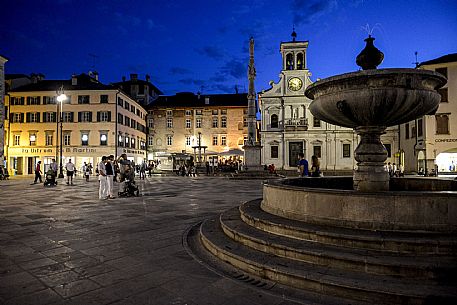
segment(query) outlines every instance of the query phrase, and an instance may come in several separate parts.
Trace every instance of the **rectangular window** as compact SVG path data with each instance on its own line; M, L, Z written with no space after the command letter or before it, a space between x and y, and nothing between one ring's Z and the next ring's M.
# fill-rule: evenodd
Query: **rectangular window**
M441 74L447 78L448 77L447 74L448 76L448 71L447 67L444 67L440 68L436 68L435 71Z
M173 118L169 117L168 119L167 117L167 128L173 128Z
M321 127L321 121L315 117L313 117L313 127Z
M218 110L217 109L213 109L212 111L212 115L218 115Z
M64 134L63 139L64 139L64 143L63 143L65 146L69 146L71 142L70 143L71 138L69 133L65 133L67 134Z
M135 120L131 119L130 127L134 129L136 129L137 126L136 125L137 122Z
M191 144L191 136L186 136L185 140L185 144L186 146L190 146Z
M149 118L148 121L148 127L150 128L154 128L154 119L153 118Z
M343 158L350 158L351 156L351 144L343 144Z
M416 136L416 126L412 126L411 134L411 138L415 138Z
M191 116L192 114L192 110L185 110L185 115L187 116Z
M221 126L222 128L226 128L227 126L227 117L221 117Z
M30 133L29 140L29 145L31 146L35 146L36 144L37 138L36 134L32 133L31 135Z
M171 135L168 135L167 138L167 145L170 146L171 146L173 141L172 142L173 138Z
M88 146L89 134L87 132L83 132L82 134L81 132L81 145L84 146Z
M22 123L24 120L24 114L22 113L12 113L12 123Z
M136 148L135 143L135 139L133 136L131 139L131 146L130 147L135 149Z
M218 145L218 136L213 136L212 139L212 145L214 146Z
M49 104L56 104L56 97L54 96L44 96L43 99L43 103L44 105Z
M436 134L449 134L449 116L446 114L435 115L436 119Z
M122 114L118 113L118 124L119 124L123 125L124 117Z
M221 109L221 115L227 115L227 109Z
M89 104L90 102L90 96L88 95L78 95L78 104Z
M437 90L438 92L441 96L441 101L439 102L444 103L448 103L448 88L441 88Z
M173 110L167 110L166 113L167 117L172 117L173 115Z
M186 128L191 128L191 119L186 119Z
M154 137L150 135L148 137L148 146L153 146L154 142Z
M15 146L19 146L20 144L20 135L14 135L14 144Z
M118 146L123 147L124 145L124 140L122 134L119 134L118 137Z
M108 95L100 95L100 103L108 103Z
M45 145L48 146L52 146L53 144L53 134L51 133L47 133L46 135L45 142L46 140Z
M24 105L25 98L23 97L11 97L11 105Z
M392 156L391 151L391 144L383 144L387 151L387 157L390 158Z
M131 112L135 114L136 113L136 109L135 106L131 105L130 110Z
M321 158L321 146L319 145L317 146L313 146L313 155L314 155L319 158Z
M101 133L100 134L100 145L102 146L106 146L107 144L107 140L108 134L107 132L103 132Z
M221 144L222 146L226 146L227 144L227 139L226 135L222 135L221 138Z
M213 117L212 122L212 126L213 128L217 128L218 126L218 117Z
M30 96L32 97L27 97L27 105L40 105L41 103L41 97L39 96Z
M88 111L81 111L83 112L78 112L78 122L92 122L92 112Z
M246 117L243 117L243 127L248 127L248 122Z
M279 146L275 145L273 145L272 147L271 145L270 153L270 157L273 158L278 158L279 156Z
M123 105L123 99L119 97L118 97L117 101L118 105L122 107Z
M128 110L130 109L130 105L129 102L125 101L124 102L124 108Z
M202 123L202 119L201 118L197 118L196 121L196 128L201 128Z
M126 116L124 118L124 125L129 127L130 125L130 118Z
M97 112L97 121L100 122L110 122L111 120L111 112L109 111L101 111Z
M26 122L30 123L39 122L40 122L40 113L38 112L28 112L30 113L26 113Z
M409 139L410 135L409 136L409 132L410 126L409 128L409 123L406 123L405 126L405 139Z
M202 109L197 109L195 111L197 116L198 115L202 115L202 111L203 113Z
M129 136L126 134L124 138L125 142L124 145L125 147L129 147L130 143L129 145Z
M62 116L63 122L73 122L74 118L73 112L63 112Z
M44 112L43 119L44 122L56 122L56 112Z
M423 135L423 121L422 119L418 119L418 127L417 125L418 129L417 129L418 131L418 137L422 137Z

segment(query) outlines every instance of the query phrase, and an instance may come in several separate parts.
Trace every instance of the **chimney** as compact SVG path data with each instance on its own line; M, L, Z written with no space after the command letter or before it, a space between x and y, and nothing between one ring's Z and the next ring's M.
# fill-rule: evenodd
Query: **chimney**
M209 97L205 97L205 105L209 105L210 103L210 98Z
M99 81L99 73L97 71L93 71L93 78L98 81Z
M34 84L38 82L38 75L34 73L32 73L30 77L32 83L34 83Z
M122 76L122 81L125 82L126 81L126 77L124 76Z
M145 78L146 82L150 82L150 75L146 74Z
M138 79L138 74L130 74L130 80L135 81Z
M74 74L73 73L71 80L71 82L72 86L76 86L77 84L77 76Z

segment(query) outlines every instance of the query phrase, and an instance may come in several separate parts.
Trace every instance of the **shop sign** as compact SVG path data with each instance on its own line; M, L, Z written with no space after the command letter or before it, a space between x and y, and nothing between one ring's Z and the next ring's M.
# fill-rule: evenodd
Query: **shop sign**
M9 148L8 151L9 155L17 155L30 154L34 155L41 154L51 154L51 156L54 152L54 149L52 148Z
M450 142L448 143L453 142L457 142L457 139L455 138L451 139L453 138L449 139L435 139L435 142Z
M65 148L65 153L95 153L98 151L94 148L81 148L75 147L73 148Z
M139 150L135 150L125 149L124 147L123 152L123 153L130 154L138 154L143 155L146 153L143 151Z

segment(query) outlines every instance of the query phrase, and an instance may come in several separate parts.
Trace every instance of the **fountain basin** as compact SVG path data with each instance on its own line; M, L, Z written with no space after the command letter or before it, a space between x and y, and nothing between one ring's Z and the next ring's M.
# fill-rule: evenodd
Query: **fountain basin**
M337 125L352 128L360 126L392 126L407 122L425 114L430 114L436 111L441 98L436 89L442 87L446 82L446 78L440 74L433 71L413 69L373 69L343 74L317 81L306 89L305 95L309 98L314 100L310 105L310 111L319 119Z
M442 232L457 232L457 181L429 178L425 183L423 179L405 178L391 179L390 188L396 190L385 192L364 192L351 190L352 177L323 177L318 179L306 178L287 179L276 181L269 181L264 185L263 198L261 206L264 211L279 216L313 224L360 229L375 230L392 230Z

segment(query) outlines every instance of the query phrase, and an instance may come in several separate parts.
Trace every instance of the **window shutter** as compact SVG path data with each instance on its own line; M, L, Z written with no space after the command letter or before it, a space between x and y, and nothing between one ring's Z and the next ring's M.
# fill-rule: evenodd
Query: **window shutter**
M39 96L37 98L39 106L41 103L41 96Z
M24 113L21 113L20 116L20 122L23 123L24 121Z
M27 105L30 105L31 99L31 97L27 97Z
M108 120L106 121L111 122L111 111L108 111Z
M57 112L53 112L53 122L57 122Z
M81 122L82 120L82 112L78 112L78 122Z
M100 111L97 111L97 122L100 122Z
M74 122L74 112L70 112L69 119L70 122Z
M92 112L89 112L89 122L92 122Z
M40 114L42 113L38 112L37 111L36 116L37 122L41 122L40 119Z
M30 122L30 114L28 111L26 114L26 121L27 123Z
M9 118L10 122L13 122L13 113L10 113Z
M43 115L43 121L44 123L49 122L48 119L49 118L48 115L49 112L44 112Z

